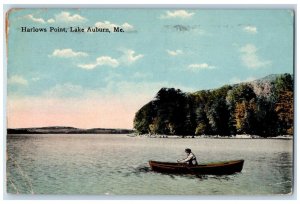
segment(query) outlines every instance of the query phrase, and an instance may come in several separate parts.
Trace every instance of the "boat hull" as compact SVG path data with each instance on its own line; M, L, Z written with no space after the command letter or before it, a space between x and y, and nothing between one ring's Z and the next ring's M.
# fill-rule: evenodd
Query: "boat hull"
M205 175L209 174L214 175L226 175L241 172L243 167L244 161L245 160L235 160L233 161L228 161L213 163L203 164L192 166L189 165L184 163L175 163L165 162L153 161L149 161L149 164L152 170L158 172L164 173L181 174L188 174Z

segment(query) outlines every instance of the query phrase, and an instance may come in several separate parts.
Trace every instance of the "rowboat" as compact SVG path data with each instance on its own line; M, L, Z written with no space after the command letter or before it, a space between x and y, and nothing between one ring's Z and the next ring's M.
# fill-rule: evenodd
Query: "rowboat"
M194 165L192 166L185 163L177 163L165 162L153 161L149 161L149 164L152 170L158 172L164 173L181 174L190 174L203 175L207 174L216 175L226 175L231 174L242 171L244 160L234 160L230 161L227 161L210 163L204 164Z

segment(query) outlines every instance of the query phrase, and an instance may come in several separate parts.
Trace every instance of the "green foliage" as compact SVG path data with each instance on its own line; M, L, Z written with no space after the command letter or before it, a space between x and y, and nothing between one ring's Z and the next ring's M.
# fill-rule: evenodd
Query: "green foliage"
M195 133L197 135L205 135L206 133L207 126L206 125L204 122L200 122L196 128Z
M293 77L289 74L284 74L271 79L263 78L268 81L259 80L249 83L244 83L232 86L227 85L215 90L204 90L193 93L183 93L181 90L172 88L162 88L157 94L154 100L145 105L136 113L134 121L134 128L141 134L148 134L187 135L219 135L252 134L264 136L264 137L282 134L293 134Z
M154 106L152 102L149 102L149 103L143 106L136 114L134 120L134 128L140 132L138 133L145 134L150 132L149 125L153 120L154 108Z

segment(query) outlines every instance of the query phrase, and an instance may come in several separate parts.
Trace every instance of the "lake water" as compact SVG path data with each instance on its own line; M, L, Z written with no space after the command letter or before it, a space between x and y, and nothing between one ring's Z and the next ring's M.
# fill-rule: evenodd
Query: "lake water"
M129 137L125 135L9 135L7 139L7 192L14 194L50 194L117 195L261 195L288 194L292 192L293 180L293 140L265 139L199 139ZM232 175L216 176L170 175L153 172L149 169L148 160L173 161L185 157L184 151L186 147L190 147L197 157L198 163L227 160L245 159L243 171Z

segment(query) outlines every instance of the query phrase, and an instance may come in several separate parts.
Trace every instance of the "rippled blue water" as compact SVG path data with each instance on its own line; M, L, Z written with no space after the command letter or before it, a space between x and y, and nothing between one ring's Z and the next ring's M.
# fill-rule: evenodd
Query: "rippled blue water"
M56 194L131 195L257 195L286 194L291 193L293 180L292 174L293 168L293 140L263 139L198 139L129 137L125 135L9 135L7 141L7 192L23 194ZM149 167L148 160L172 161L185 157L184 150L188 146L196 155L199 163L204 162L240 159L245 159L244 167L241 173L224 176L215 176L169 175L152 172Z

